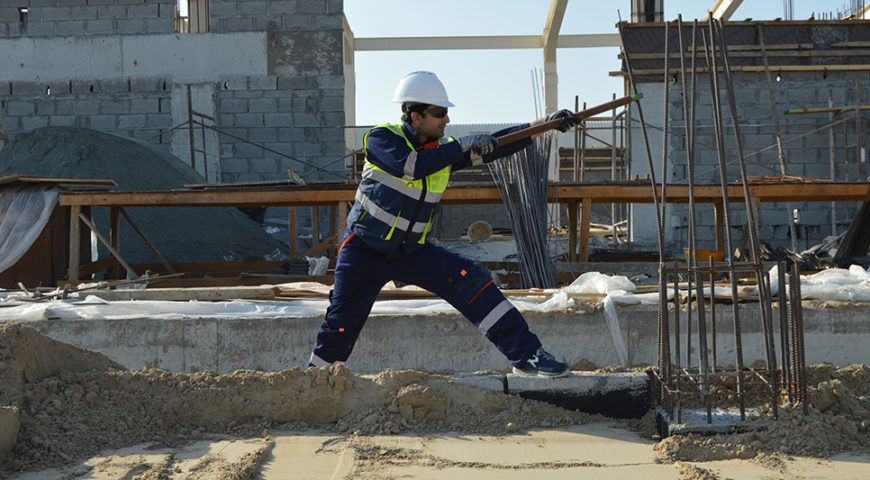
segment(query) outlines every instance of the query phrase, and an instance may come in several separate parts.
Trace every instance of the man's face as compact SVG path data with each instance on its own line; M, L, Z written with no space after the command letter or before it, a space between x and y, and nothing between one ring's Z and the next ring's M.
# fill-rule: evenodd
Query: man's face
M414 121L411 125L416 129L421 140L426 141L443 137L446 125L450 122L449 115L447 115L447 108L430 105L423 112L411 114Z

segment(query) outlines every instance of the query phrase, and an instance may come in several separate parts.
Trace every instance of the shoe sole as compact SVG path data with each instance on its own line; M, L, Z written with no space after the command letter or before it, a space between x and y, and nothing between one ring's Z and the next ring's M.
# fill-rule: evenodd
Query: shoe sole
M551 373L553 374L543 372L529 373L519 369L513 366L513 374L520 376L534 378L559 378L569 376L573 373L569 369L559 373Z

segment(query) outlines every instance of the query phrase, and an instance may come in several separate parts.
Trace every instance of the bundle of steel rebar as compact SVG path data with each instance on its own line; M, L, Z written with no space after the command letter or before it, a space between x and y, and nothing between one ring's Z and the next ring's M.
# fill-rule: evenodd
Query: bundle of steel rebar
M554 266L549 256L547 245L548 193L548 163L555 134L549 133L533 139L530 146L511 156L489 164L492 177L499 189L502 200L508 212L511 225L517 247L518 261L523 288L555 288Z

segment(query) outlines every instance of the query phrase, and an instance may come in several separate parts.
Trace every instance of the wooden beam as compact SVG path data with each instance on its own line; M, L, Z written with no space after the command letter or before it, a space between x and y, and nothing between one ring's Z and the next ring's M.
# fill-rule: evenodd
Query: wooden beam
M70 218L69 223L70 227L69 234L69 250L68 269L67 276L69 280L74 281L78 280L78 273L80 261L80 236L81 232L79 220L82 206L78 205L74 205L70 207Z
M296 257L298 252L297 247L297 242L298 238L297 233L297 222L296 207L288 207L288 233L289 257Z
M354 51L389 51L412 50L416 51L429 50L452 50L475 49L491 50L506 49L539 49L544 47L544 38L539 35L517 35L513 36L462 36L440 37L384 37L354 38ZM619 34L583 34L559 35L556 40L558 48L584 48L615 47L619 46Z
M853 111L857 108L853 105L851 106L827 107L801 108L785 110L784 114L801 114L824 113L839 113L845 111ZM870 110L870 105L861 105L859 110Z
M569 247L568 260L571 262L577 262L577 238L578 216L578 202L576 201L568 202L567 206L569 221Z
M91 231L97 238L101 242L106 246L109 251L125 269L130 277L137 278L137 274L123 259L118 251L114 248L110 244L91 221L83 214L79 213L79 219L89 227Z
M590 235L591 213L592 198L584 198L582 202L581 224L580 231L580 251L578 256L580 262L588 262L588 248Z
M122 207L112 206L110 209L110 224L109 233L111 246L117 251L119 251L120 246L119 215L119 209ZM116 262L111 265L109 272L109 277L115 279L120 277L120 273L119 264Z
M707 22L712 14L712 18L721 20L722 22L729 20L733 14L741 4L743 0L716 0L713 5L709 8L708 12L702 20L703 22Z

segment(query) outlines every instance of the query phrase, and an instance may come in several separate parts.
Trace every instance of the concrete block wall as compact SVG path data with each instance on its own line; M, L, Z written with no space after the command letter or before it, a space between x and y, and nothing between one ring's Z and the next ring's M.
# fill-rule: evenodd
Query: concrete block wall
M9 140L20 133L47 126L74 126L95 129L132 137L168 148L169 135L159 135L172 127L172 117L169 106L169 83L159 79L152 79L147 82L108 81L104 80L84 81L78 80L39 82L8 82L0 87L0 124Z
M855 82L858 81L862 104L867 102L870 92L866 87L866 72L783 72L776 81L777 71L772 75L787 175L820 179L831 179L829 128L808 134L829 122L829 113L786 115L788 109L828 107L830 94L834 106L855 105ZM734 72L733 77L743 152L748 176L780 175L780 165L769 92L765 73ZM832 210L830 202L792 202L790 206L783 203L762 203L759 221L761 241L792 248L787 221L792 209L797 209L799 218L796 247L800 250L818 243L827 236L845 231L856 210L856 205L840 203ZM713 125L713 103L708 77L699 74L697 84L695 134L695 183L719 183L719 169ZM683 138L685 125L680 83L669 85L669 127L672 133L668 140L668 182L687 184L687 156ZM834 161L834 178L839 181L858 181L854 148L845 153L843 124L833 127ZM688 207L684 205L667 205L668 224L667 235L669 250L679 253L688 240ZM727 182L736 182L740 177L736 156L737 151L731 115L723 81L722 86L722 108L725 127L725 149L728 154ZM714 218L712 204L697 204L696 212L699 239L709 239L698 248L713 248ZM730 212L733 242L739 241L746 223L745 205L732 202ZM643 84L644 89L657 91L658 104L644 105L646 112L661 110L662 84ZM854 145L856 139L854 112L850 112L846 132L848 144ZM660 170L661 147L653 148L655 163ZM649 130L651 137L662 137L658 130ZM634 143L635 154L642 152L640 143ZM867 146L870 139L864 134L862 144ZM646 120L656 125L661 125L660 115L658 120ZM870 170L864 163L864 179ZM656 174L659 179L662 173L659 169Z
M52 37L59 36L160 34L173 33L176 7L176 0L0 0L0 37ZM26 18L22 14L23 7L27 9Z
M306 0L302 1L272 0L211 0L209 30L218 33L248 31L308 31L343 30L343 0Z

